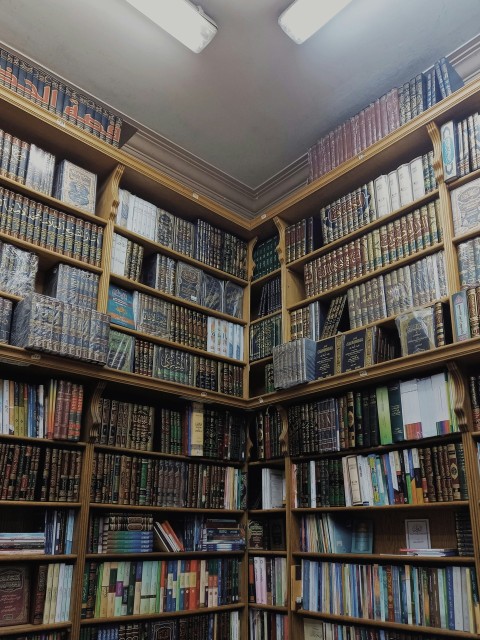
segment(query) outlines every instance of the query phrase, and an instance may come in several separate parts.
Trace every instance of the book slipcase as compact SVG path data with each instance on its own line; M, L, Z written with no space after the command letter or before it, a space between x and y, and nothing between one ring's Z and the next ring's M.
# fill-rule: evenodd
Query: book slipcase
M226 640L288 636L300 640L308 633L356 632L360 638L477 637L479 628L480 492L478 461L478 315L476 255L480 221L467 209L466 227L452 225L454 190L478 179L478 150L470 137L469 157L447 185L442 169L441 127L452 121L455 134L476 124L480 83L476 80L373 143L361 157L353 157L249 221L89 134L64 124L11 89L0 87L4 131L60 160L71 160L98 177L95 213L52 196L12 171L0 174L2 192L0 321L2 388L0 459L4 476L0 498L6 522L0 532L1 583L21 585L13 599L14 615L1 621L1 635L58 640L99 640L141 633L177 638L186 633L203 640L213 631ZM62 356L49 348L39 352L10 344L9 320L24 293L66 295L61 302L107 314L110 285L184 309L185 333L195 335L195 317L212 317L218 326L234 324L243 330L244 355L235 361L223 351L199 349L189 341L162 337L128 324L110 333L115 351L111 367ZM265 349L250 362L251 328L276 318L275 341L322 336L323 320L346 335L370 325L395 334L395 316L412 308L440 303L455 331L444 330L443 345L332 375L295 387L274 391L269 331L265 331ZM177 532L192 517L226 518L245 529L247 549L197 551L150 551L150 529L129 549L122 530L106 538L107 553L92 553L92 524L108 517L116 526L168 520ZM419 383L444 373L450 427L444 414L432 424L406 414L401 434L389 393L393 383ZM432 548L458 548L457 556L399 555L406 546L405 520L429 520ZM424 164L430 166L426 188L388 208L385 199L385 186L409 187L404 177ZM225 414L257 414L249 433L254 445L247 463L239 453L245 443ZM377 216L371 202L361 221L351 219L364 186L368 194L382 192L382 215ZM460 333L451 297L463 287L469 333ZM103 415L105 402L135 405L132 430L125 413ZM344 601L329 597L328 584L348 579L354 587ZM337 206L336 226L321 244L327 208ZM5 275L21 260L23 283L10 287ZM143 407L154 407L160 431L150 433ZM382 590L378 598L361 588L368 581ZM178 586L178 599L168 591L169 576ZM82 332L94 326L82 310ZM259 268L254 272L254 245L258 243ZM250 479L247 506L244 501L246 473ZM465 605L454 598L456 591L466 593ZM432 384L428 402L436 408ZM397 486L389 489L394 467ZM193 361L186 378L185 360Z

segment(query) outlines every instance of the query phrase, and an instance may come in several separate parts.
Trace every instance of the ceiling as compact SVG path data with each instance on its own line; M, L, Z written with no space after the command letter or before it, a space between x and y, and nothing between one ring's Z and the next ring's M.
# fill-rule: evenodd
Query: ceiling
M200 0L204 11L218 24L218 35L202 53L196 55L162 31L123 0L1 0L0 40L128 116L164 139L249 189L256 189L303 156L316 139L390 89L406 81L480 32L480 0L355 0L303 46L290 41L277 24L278 16L293 0Z

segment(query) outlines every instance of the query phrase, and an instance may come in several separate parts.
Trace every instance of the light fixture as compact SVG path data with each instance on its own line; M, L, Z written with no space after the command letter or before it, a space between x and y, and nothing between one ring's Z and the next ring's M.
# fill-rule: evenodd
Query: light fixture
M279 25L287 35L297 43L301 44L315 33L345 7L352 0L295 0L280 16L278 20Z
M187 0L126 0L135 8L194 52L198 53L210 43L217 31L217 26L203 11L200 6L196 6Z

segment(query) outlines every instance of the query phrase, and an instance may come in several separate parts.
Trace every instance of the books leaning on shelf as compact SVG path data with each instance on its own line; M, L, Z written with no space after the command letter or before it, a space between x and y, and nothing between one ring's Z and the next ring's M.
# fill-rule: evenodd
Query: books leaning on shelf
M249 602L274 606L286 606L287 592L287 571L286 558L282 557L269 557L256 556L248 558L248 588Z
M316 376L316 364L317 342L305 338L282 344L273 348L274 385L275 389L287 388L314 380Z
M313 515L302 516L300 524L300 551L305 552L343 554L352 553L372 553L373 547L373 524L372 520L355 517L338 517L331 514L317 514Z
M108 625L100 625L81 627L79 640L134 640L139 638L161 640L182 640L187 637L196 640L240 640L240 620L238 611L225 611L214 613L205 613L148 622L109 623ZM33 640L66 640L62 637L45 637L42 634L42 638L29 636Z
M49 153L0 129L0 175L16 181L40 192L51 195L52 191L55 161L55 157Z
M0 297L0 343L9 343L10 339L10 334L11 322L13 311L13 305L12 301L6 298Z
M92 265L99 267L101 262L104 226L100 225L53 208L0 186L0 231L20 240L24 240L38 246Z
M152 552L154 539L153 527L154 526L152 514L111 512L100 515L93 514L90 519L88 545L89 553L132 553Z
M261 501L262 509L271 509L284 508L286 501L286 482L284 470L279 469L263 468L262 473Z
M109 333L109 316L91 309L84 309L37 293L33 293L22 299L16 306L13 316L11 335L11 343L16 346L39 351L56 354L86 361L101 365L106 364L107 360Z
M288 629L288 615L268 611L254 610L249 610L249 638L252 640L288 640L289 636Z
M422 378L399 380L391 380L388 384L348 391L338 396L292 405L288 409L289 441L290 455L294 456L306 453L321 453L390 444L408 440L425 438L457 432L459 428L454 408L450 375L446 371ZM475 394L478 388L474 385Z
M357 564L320 562L305 559L301 561L302 570L302 586L303 610L341 615L348 610L353 617L454 630L478 633L479 602L473 595L477 593L477 578L473 567L451 565L447 567L377 564ZM394 602L404 602L405 606L395 607ZM357 574L364 576L363 580L354 579ZM381 593L380 598L374 597L375 593ZM381 583L387 586L380 591ZM337 585L334 590L331 585Z
M99 104L74 90L68 85L46 72L42 68L32 65L26 60L20 58L1 47L0 52L0 84L33 102L44 109L54 113L59 117L95 136L115 147L119 147L122 125L122 119L105 109Z
M452 93L463 86L463 80L447 58L443 57L425 73L420 73L398 88L394 88L373 102L359 113L353 116L330 132L308 150L308 156L310 172L309 177L310 181L315 180L351 158L356 156L369 146L373 144Z
M83 386L70 381L51 379L48 385L38 385L4 379L0 381L0 402L2 409L0 413L0 433L6 435L13 435L21 437L42 438L58 440L78 441L80 436L84 391Z
M441 130L442 155L443 171L446 182L465 175L480 168L480 114L476 112L463 119L456 121L451 120L442 125Z
M346 304L347 296L344 294L331 300L328 306L328 311L325 313L324 303L317 301L311 302L309 305L290 312L291 340L302 338L308 338L316 341L336 335L339 330L345 330L349 328L348 322Z
M279 237L276 235L256 244L253 250L253 256L254 268L252 280L254 281L266 275L279 268L280 268L280 264L277 251L277 246L279 242Z
M86 561L84 577L89 589L84 590L82 600L82 618L86 619L192 610L204 607L214 607L237 603L239 599L239 581L240 561L236 558L219 558L193 559L119 561L109 562ZM114 597L108 597L110 583L117 584ZM182 583L184 587L173 589L172 583L178 584ZM189 586L185 586L187 578Z
M250 326L250 345L249 356L251 362L260 359L270 356L275 349L276 346L280 344L281 340L281 312L280 314L256 322Z

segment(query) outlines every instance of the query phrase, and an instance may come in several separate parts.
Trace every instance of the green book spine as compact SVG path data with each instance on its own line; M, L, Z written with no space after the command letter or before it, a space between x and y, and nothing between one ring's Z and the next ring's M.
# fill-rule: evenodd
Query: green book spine
M405 440L404 431L403 418L401 405L400 384L398 381L388 385L388 400L390 408L390 415L392 435L394 442L399 442Z

